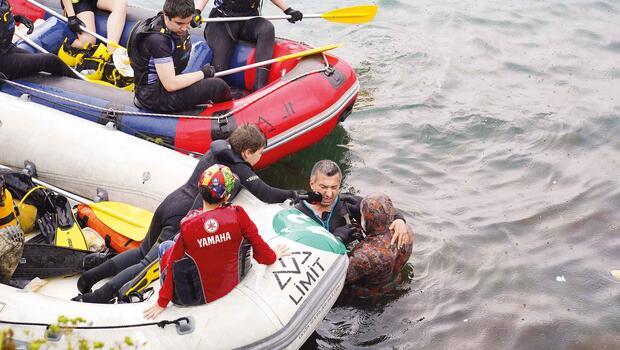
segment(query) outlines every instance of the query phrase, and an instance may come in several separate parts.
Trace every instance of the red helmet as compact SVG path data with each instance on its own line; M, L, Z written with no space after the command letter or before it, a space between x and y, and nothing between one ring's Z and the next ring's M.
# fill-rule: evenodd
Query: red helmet
M229 195L232 192L235 180L235 177L231 170L226 166L218 164L214 164L203 172L199 180L198 185L199 188L203 187L211 191L212 197L222 199Z

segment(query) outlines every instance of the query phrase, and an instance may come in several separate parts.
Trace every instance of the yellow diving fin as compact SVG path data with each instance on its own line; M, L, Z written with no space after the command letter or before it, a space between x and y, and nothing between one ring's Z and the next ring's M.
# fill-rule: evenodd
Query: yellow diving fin
M57 196L54 201L55 207L57 214L57 227L53 245L81 250L87 250L88 246L84 234L79 226L74 213L66 197L62 196Z
M141 292L153 282L159 279L159 260L157 259L152 262L145 268L135 277L130 281L123 285L119 291L119 295L120 295L124 298L129 298L132 294Z

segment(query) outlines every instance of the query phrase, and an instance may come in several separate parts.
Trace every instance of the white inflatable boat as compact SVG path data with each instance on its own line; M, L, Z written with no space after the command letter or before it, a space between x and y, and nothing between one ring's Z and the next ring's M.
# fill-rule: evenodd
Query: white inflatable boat
M240 348L263 349L295 349L302 345L322 320L336 300L343 286L348 264L344 246L320 226L287 204L273 205L264 204L243 189L233 202L244 207L256 224L263 239L271 246L281 243L288 244L292 254L267 267L254 263L244 280L229 294L213 303L192 307L169 306L156 320L163 328L143 320L142 311L156 301L159 284L154 282L155 293L145 302L118 304L89 304L70 301L77 293L76 284L77 276L47 280L36 292L0 284L0 328L12 327L19 346L38 339L45 339L52 348L66 348L69 342L82 339L90 343L103 342L106 348L124 343L127 337L141 349L223 349ZM195 165L195 160L130 136L30 102L0 93L0 103L4 106L0 121L0 164L22 167L25 160L35 162L39 176L54 185L91 198L97 187L105 188L111 200L123 201L151 209L189 176ZM59 316L71 318L81 317L88 322L57 339L46 330L47 325L57 323Z

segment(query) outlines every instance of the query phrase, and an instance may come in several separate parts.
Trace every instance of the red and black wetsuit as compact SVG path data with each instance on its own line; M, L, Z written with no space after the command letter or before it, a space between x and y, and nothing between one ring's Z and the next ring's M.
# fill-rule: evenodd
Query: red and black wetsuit
M238 206L230 205L207 211L192 211L181 221L181 232L173 248L167 251L162 260L161 269L166 271L164 282L159 294L158 305L165 308L173 298L175 288L173 272L174 264L185 256L189 257L195 263L201 282L205 302L211 302L229 293L240 281L238 264L242 239L247 237L253 248L253 257L258 263L270 265L276 261L276 255L258 234L257 228L248 216L244 209Z

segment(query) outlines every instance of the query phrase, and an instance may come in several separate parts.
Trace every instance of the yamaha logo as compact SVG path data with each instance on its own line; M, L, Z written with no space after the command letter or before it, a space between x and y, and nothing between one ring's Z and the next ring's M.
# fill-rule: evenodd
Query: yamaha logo
M204 223L204 228L206 232L210 233L214 233L218 230L219 226L218 222L215 219L211 218Z

